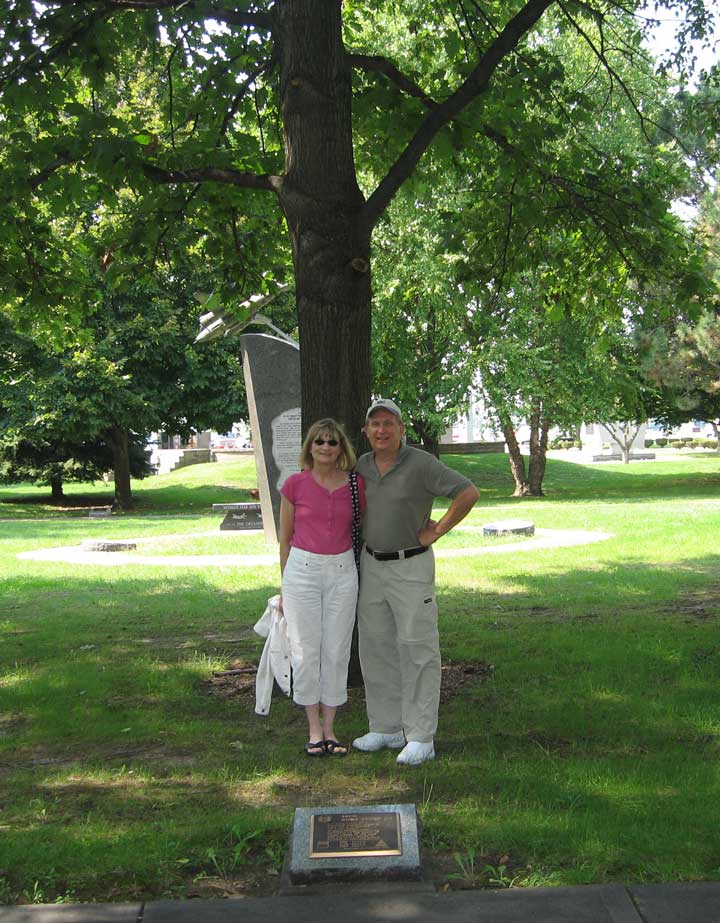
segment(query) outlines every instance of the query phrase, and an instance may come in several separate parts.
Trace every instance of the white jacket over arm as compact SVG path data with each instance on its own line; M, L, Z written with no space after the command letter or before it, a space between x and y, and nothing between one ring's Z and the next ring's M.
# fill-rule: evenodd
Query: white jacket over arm
M291 687L291 675L290 648L285 617L279 608L280 595L270 597L265 611L254 627L257 634L266 638L256 676L256 714L264 716L269 715L274 680L286 695L290 695Z

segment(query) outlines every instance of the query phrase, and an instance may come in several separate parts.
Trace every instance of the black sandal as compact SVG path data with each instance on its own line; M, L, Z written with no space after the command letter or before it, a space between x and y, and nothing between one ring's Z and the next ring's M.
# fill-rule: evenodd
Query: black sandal
M317 742L307 742L304 747L306 755L313 758L324 757L326 754L326 747L324 741L321 740ZM316 751L318 752L311 752Z
M348 748L344 745L340 744L337 740L331 738L329 739L325 739L324 744L327 755L343 757L348 755Z

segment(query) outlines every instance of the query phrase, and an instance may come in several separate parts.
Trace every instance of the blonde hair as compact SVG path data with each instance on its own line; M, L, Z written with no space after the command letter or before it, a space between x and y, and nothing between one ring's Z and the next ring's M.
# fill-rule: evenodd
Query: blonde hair
M299 464L301 468L313 468L313 462L311 448L314 440L318 437L326 434L330 437L338 440L340 448L337 465L341 470L350 470L354 467L356 460L356 454L342 426L332 418L323 418L310 425L303 444L299 458Z

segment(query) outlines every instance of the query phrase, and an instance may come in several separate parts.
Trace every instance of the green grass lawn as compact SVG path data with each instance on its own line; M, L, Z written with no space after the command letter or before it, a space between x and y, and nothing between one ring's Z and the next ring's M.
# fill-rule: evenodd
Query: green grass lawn
M423 838L438 880L480 886L720 879L720 723L720 458L709 452L669 461L585 466L550 458L543 499L515 501L505 456L454 456L448 461L476 481L482 497L465 525L518 517L531 519L538 528L602 531L612 537L584 546L437 558L444 661L486 667L481 676L457 670L443 697L436 760L416 770L398 768L390 751L315 762L303 756L304 714L280 695L266 720L256 716L252 691L211 675L232 665L256 664L263 643L251 630L278 583L278 566L83 565L18 559L18 552L78 544L88 538L151 538L136 554L265 554L276 551L258 535L213 535L223 517L210 511L212 503L248 499L255 480L251 460L191 467L136 484L137 511L103 520L88 520L84 507L110 501L108 485L68 487L65 506L53 507L45 490L27 487L0 488L0 901L106 900L269 893L282 863L294 806L415 802L423 819ZM337 727L348 740L366 730L361 689L354 689ZM458 530L438 547L488 547L480 531Z

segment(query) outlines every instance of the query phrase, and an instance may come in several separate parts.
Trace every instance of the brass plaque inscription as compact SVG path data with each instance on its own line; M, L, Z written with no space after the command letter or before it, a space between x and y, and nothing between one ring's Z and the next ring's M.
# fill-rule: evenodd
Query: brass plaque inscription
M347 813L310 815L310 858L370 857L375 856L397 856L402 855L400 816L398 812L369 812L365 813Z

